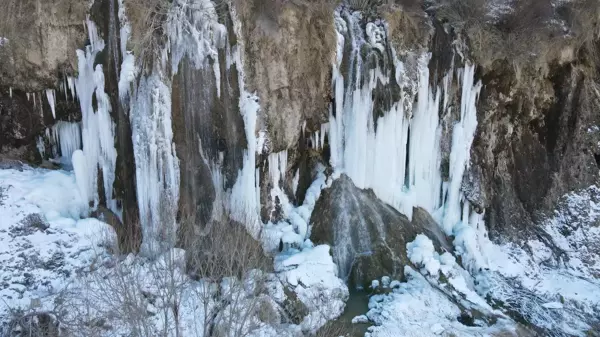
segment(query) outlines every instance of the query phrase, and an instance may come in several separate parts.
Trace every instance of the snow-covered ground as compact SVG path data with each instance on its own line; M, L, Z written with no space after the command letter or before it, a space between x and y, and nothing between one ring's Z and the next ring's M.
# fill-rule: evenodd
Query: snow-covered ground
M219 282L204 280L194 281L185 274L184 251L175 248L151 261L143 257L112 255L116 235L110 226L93 218L87 218L90 208L81 196L73 172L26 168L0 170L0 332L16 313L49 312L60 321L63 328L82 336L93 334L129 333L136 329L144 335L157 335L165 331L174 336L177 330L183 336L202 336L205 328L211 323L216 327L235 326L224 333L229 336L235 336L242 330L249 336L299 336L315 331L327 321L340 315L348 296L348 288L336 275L336 267L332 259L329 246L307 247L296 255L289 252L276 257L275 274L267 274L257 271L245 276L243 282L234 278L226 278ZM305 318L298 325L290 323L284 304L289 301L283 290L284 285L293 289L307 310ZM255 284L259 281L265 285L257 297Z
M12 170L0 170L0 267L0 316L5 318L9 311L20 308L27 309L36 299L45 297L58 291L74 279L79 272L87 268L93 263L93 259L105 250L101 246L105 237L110 239L111 231L109 226L95 219L82 219L88 211L88 207L79 194L73 174L61 171L52 171L40 169L26 169L22 171Z
M554 214L547 219L537 235L531 238L521 247L512 242L499 246L491 245L486 248L489 270L483 272L477 276L479 292L502 302L509 308L521 312L525 318L537 325L555 331L557 335L566 334L584 336L586 332L599 328L588 324L600 322L600 228L600 189L596 186L592 186L587 189L564 196Z
M553 216L547 219L539 234L526 241L522 246L512 243L497 245L485 240L481 250L487 267L479 271L468 272L456 264L456 259L449 253L437 254L432 243L425 235L420 235L412 242L407 245L407 255L413 264L420 269L420 273L407 266L405 270L406 284L393 280L384 293L371 298L367 315L355 318L357 322L368 320L376 325L369 329L370 336L424 336L447 335L465 336L512 335L523 332L524 328L506 316L509 312L520 315L528 322L538 327L544 336L585 336L597 331L600 320L600 284L598 277L600 230L598 223L600 219L600 188L593 186L585 190L565 195ZM486 320L478 320L474 317L474 326L467 326L457 319L465 309L482 313ZM374 281L373 286L378 287L386 282Z

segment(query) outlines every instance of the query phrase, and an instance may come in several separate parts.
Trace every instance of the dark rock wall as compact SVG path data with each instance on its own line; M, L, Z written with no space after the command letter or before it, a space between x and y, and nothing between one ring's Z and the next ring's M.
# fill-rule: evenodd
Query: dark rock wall
M599 150L599 134L596 130L600 117L597 113L599 101L595 80L575 64L554 65L548 78L539 78L529 92L517 90L511 68L499 62L494 70L483 75L483 87L478 109L478 128L472 151L473 168L465 179L481 183L483 193L473 198L477 204L483 204L487 207L486 223L493 233L519 238L536 227L533 223L540 220L554 208L559 197L570 191L587 187L598 182L599 168L594 156Z
M224 23L228 29L228 46L221 46L218 59L209 62L220 62L220 96L217 92L215 74L211 67L196 69L187 58L183 59L173 80L172 107L174 138L180 163L181 182L180 187L179 216L202 226L209 222L215 200L215 188L211 174L219 170L223 175L221 189L227 189L232 187L243 164L243 154L247 146L243 119L239 109L239 94L238 71L234 63L228 71L226 65L226 54L233 42L231 37L235 36L230 18L223 15Z

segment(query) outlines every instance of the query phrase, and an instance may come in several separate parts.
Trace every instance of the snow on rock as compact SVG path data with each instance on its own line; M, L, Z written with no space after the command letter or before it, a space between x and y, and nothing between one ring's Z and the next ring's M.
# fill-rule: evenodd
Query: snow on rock
M388 294L376 295L372 296L369 302L369 310L367 314L368 319L375 324L364 336L369 337L384 337L395 336L418 337L435 336L440 334L462 336L485 336L497 333L514 331L513 325L510 321L499 320L494 326L465 326L457 320L461 313L461 309L447 297L444 293L430 285L424 276L407 266L404 271L407 282L401 283Z
M102 254L105 248L99 247L115 239L115 234L111 227L95 219L79 219L87 214L88 210L87 200L80 195L74 175L70 172L26 168L21 171L15 170L0 170L0 266L0 279L3 285L0 289L0 317L6 317L7 310L29 307L31 300L40 298L45 303L45 298L60 291L73 280L78 271L89 266L95 257Z
M244 331L244 335L260 337L300 336L302 327L291 324L273 324L261 321L255 306L277 313L285 298L283 286L277 276L256 271L248 273L242 282L230 278L229 286L204 280L196 281L190 279L185 273L185 252L180 249L168 249L151 260L144 257L131 255L124 257L112 256L106 251L116 244L116 234L110 226L95 219L81 219L88 211L88 200L80 195L76 180L72 172L25 168L21 170L0 170L0 302L0 317L7 318L14 309L61 312L61 321L67 324L77 324L77 329L69 331L75 336L99 336L132 335L138 326L144 326L144 336L202 336L208 319L216 318L215 328L230 332L222 336L238 336L237 331ZM266 279L264 286L264 293L255 298L257 279ZM300 278L313 286L305 291L315 291L316 279ZM83 324L95 319L107 321L107 325ZM4 335L7 321L0 319L0 334ZM176 302L179 328L175 328L174 306ZM217 294L227 294L229 301L218 300ZM74 154L85 164L82 151L78 150ZM330 256L324 263L332 264ZM231 289L232 284L244 286ZM132 324L133 316L138 325Z
M414 240L406 245L407 249L407 256L411 262L417 265L423 266L424 270L428 274L434 276L438 274L441 266L439 256L435 251L432 241L426 236L420 233Z
M349 294L348 289L342 280L337 277L337 268L330 254L330 247L326 245L320 245L313 248L306 248L301 251L281 254L275 257L275 271L284 284L292 287L300 300L305 304L309 312L301 324L304 331L314 332L329 320L337 318L342 313Z
M583 336L591 328L589 323L598 319L597 313L600 309L600 283L598 279L600 254L600 230L598 226L600 219L600 188L593 186L564 196L554 214L543 222L543 234L529 240L526 247L532 247L531 251L512 243L507 243L500 245L487 245L484 250L490 268L474 275L478 283L477 292L502 302L507 307L518 312L530 322L549 331L578 336ZM556 309L558 302L564 309Z

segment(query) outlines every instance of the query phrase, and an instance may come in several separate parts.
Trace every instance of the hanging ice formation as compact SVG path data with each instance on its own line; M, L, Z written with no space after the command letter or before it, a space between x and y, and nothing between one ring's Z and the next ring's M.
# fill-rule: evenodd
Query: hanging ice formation
M77 160L72 160L78 183L85 199L97 205L99 201L97 181L98 169L102 169L102 179L104 186L105 196L108 207L115 211L118 211L113 195L113 183L115 178L116 152L114 145L114 125L110 116L111 107L109 99L104 90L104 76L101 64L94 67L95 56L104 49L104 42L99 36L95 25L89 18L86 22L90 44L85 51L77 50L79 75L75 81L75 85L80 104L82 115L81 135L83 152L76 155ZM94 109L92 102L94 94L97 102L97 109ZM84 165L85 169L78 167Z
M142 77L139 85L133 95L130 115L133 145L136 167L136 175L137 197L143 238L141 252L148 254L153 254L165 244L171 244L175 234L175 217L174 211L178 201L179 193L179 163L174 145L171 118L171 94L170 81L166 80L158 71L149 77Z
M46 91L46 95L52 112L53 118L56 119L56 106L55 108L56 100L55 91L52 89L47 89Z
M53 134L52 142L54 147L53 151L56 156L60 155L60 161L65 164L71 164L71 157L75 151L82 148L81 141L81 125L77 122L72 122L58 121L52 128L52 136Z
M429 87L429 55L421 55L418 62L418 90L414 94L410 89L414 87L404 72L404 65L400 60L394 59L395 73L387 72L380 66L365 67L364 47L374 50L382 50L385 39L385 28L369 22L363 31L359 12L350 13L343 10L335 15L338 40L337 57L333 65L333 90L335 94L334 110L330 112L329 129L329 141L331 149L331 163L337 174L346 173L358 188L371 188L380 199L396 208L410 218L414 207L419 206L434 214L447 234L456 236L455 244L458 252L469 256L467 263L477 266L484 264L481 247L476 241L486 237L483 216L472 211L468 202L463 198L460 188L464 173L469 164L471 146L477 125L476 114L476 102L481 87L481 83L474 84L474 66L469 64L458 70L458 85L462 88L460 119L453 127L448 182L442 182L440 141L442 132L439 117L450 113L449 92L454 70L450 70L436 91ZM392 78L401 87L399 100L380 116L375 119L373 94L378 86L389 86ZM340 69L344 57L348 57L347 69ZM350 55L344 55L344 50L350 50Z
M260 237L261 225L259 214L260 210L260 190L259 185L260 177L260 173L256 166L256 158L258 141L256 135L256 128L258 112L260 108L257 95L245 91L245 84L243 68L243 56L242 54L243 46L237 45L228 57L228 64L236 64L238 71L238 80L240 88L240 99L239 106L244 122L245 131L248 147L244 152L242 169L239 171L237 179L231 190L229 206L232 218L242 223L246 224L248 232L256 239ZM241 36L239 21L234 17L234 28L237 35ZM241 43L240 38L237 42Z

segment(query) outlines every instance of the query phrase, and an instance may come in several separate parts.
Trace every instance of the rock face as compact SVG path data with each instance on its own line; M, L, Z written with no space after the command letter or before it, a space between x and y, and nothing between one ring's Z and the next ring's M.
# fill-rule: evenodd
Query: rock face
M5 39L0 45L0 75L3 84L29 92L39 91L56 87L57 82L66 74L72 74L77 68L77 61L76 50L82 46L86 38L84 23L88 9L86 1L70 0L32 0L14 1L10 0L5 2L3 12L0 16L0 37Z
M235 65L226 66L226 45L221 45L218 59L213 61L219 63L220 88L216 87L215 74L211 68L206 67L197 69L186 57L180 64L178 73L173 78L172 112L174 121L174 138L180 160L181 183L179 207L180 217L187 217L191 222L206 225L211 218L217 188L231 188L243 163L243 153L247 146L243 121L239 106L239 94L238 72ZM222 173L221 186L215 186L214 175ZM227 18L225 23L233 37L231 20Z
M600 119L597 113L597 107L600 102L597 83L580 67L568 64L554 66L549 77L536 79L532 92L526 92L516 89L516 81L508 66L499 62L496 68L483 75L484 88L479 102L477 135L473 148L473 166L463 184L463 190L468 191L467 196L488 209L486 222L494 234L521 237L534 228L534 224L554 208L560 196L577 189L585 188L599 181L597 155L600 151L600 133L598 129ZM467 186L482 186L481 191L469 191Z
M250 92L256 91L259 97L263 114L262 125L268 133L271 151L276 152L295 147L301 135L301 127L305 121L309 131L318 131L321 123L326 122L330 98L331 66L335 52L336 41L333 16L334 6L327 1L316 3L305 1L275 1L254 0L239 2L241 18L244 27L243 34L246 57L253 61L246 64L247 85Z
M349 281L352 286L367 287L371 281L385 275L401 279L403 273L403 266L411 264L406 255L406 243L410 242L419 234L424 234L433 240L438 250L452 250L440 228L427 212L421 209L415 209L412 222L402 214L379 200L371 190L359 190L346 175L342 175L339 179L335 180L330 188L325 190L317 202L311 219L312 225L311 240L316 243L326 243L332 245L333 257L339 269L339 276Z
M520 72L506 53L492 53L484 60L471 30L454 25L430 8L427 14L418 6L384 5L358 16L334 13L335 2L250 0L234 2L236 17L231 17L229 8L219 8L218 19L226 28L228 40L217 48L217 56L208 67L198 69L186 57L180 62L178 73L172 75L171 97L174 141L180 162L179 219L191 217L194 223L209 223L217 193L215 173L223 174L218 187L228 191L238 178L248 144L239 105L239 74L243 72L247 91L260 97L255 134L266 135L253 164L259 178L261 221L277 221L277 200L269 195L274 183L269 178L269 154L287 151L280 184L292 203L301 205L317 162L329 163L329 136L323 138L323 147L317 149L311 137L328 119L331 100L331 71L336 52L336 24L346 25L340 70L346 77L344 95L353 90L354 68L364 75L376 68L383 70L391 83L378 85L373 92L373 120L385 116L406 90L407 97L417 89L396 79L396 61L402 61L407 83L417 83L416 55L426 50L431 51L429 83L433 89L439 86L446 71L471 57L480 64L475 76L483 85L477 108L477 129L471 152L470 168L464 176L461 192L477 210L486 210L486 223L493 235L521 237L534 228L541 215L553 208L560 195L599 182L600 136L598 69L583 52L565 47L558 58L544 60L542 72ZM0 17L0 156L38 164L41 158L36 144L40 135L58 121L78 122L81 118L78 102L69 95L56 94L56 118L52 117L45 89L58 88L66 76L76 76L77 50L85 46L86 34L83 22L88 14L97 25L107 47L95 62L103 67L106 91L110 99L117 154L114 193L123 214L124 228L131 228L131 237L139 237L136 177L128 101L120 100L118 85L122 63L120 25L117 0L96 0L91 8L77 0L9 0ZM377 203L373 195L351 188L352 183L346 177L325 196L346 191L353 196L325 201L343 210L342 199L360 210L373 218L360 225L364 233L347 236L354 255L370 251L373 255L402 246L384 238L401 235L401 243L425 224L418 224L421 211L416 211L412 223L392 212L390 207ZM454 123L458 120L459 89L452 87L447 93L454 110L441 118L441 173L447 175ZM335 232L321 228L325 222L342 216L321 205L314 217L316 239L338 245ZM387 33L381 47L351 51L353 41L371 40L366 26L380 16L388 23L374 22ZM237 69L227 58L235 45L243 47L244 69ZM406 101L406 116L418 101ZM405 235L396 233L395 228L413 228ZM345 260L343 270L348 274L353 262ZM360 67L350 55L361 55ZM220 70L217 79L211 67L217 65ZM136 18L134 5L127 14ZM242 29L234 33L234 20ZM390 221L378 222L381 216Z

